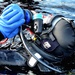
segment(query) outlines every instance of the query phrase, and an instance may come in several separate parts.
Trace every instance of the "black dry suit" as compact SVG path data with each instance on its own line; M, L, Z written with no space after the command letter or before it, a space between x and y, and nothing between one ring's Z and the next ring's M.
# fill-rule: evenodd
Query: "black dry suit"
M75 47L75 37L74 26L75 28L73 21L68 19L61 16L55 16L53 20L52 21L52 25L54 25L52 32L53 35L56 40L57 41L59 45L56 49L55 51L54 49L54 54L57 56L64 56L65 57L70 55L74 52L75 48L74 45Z

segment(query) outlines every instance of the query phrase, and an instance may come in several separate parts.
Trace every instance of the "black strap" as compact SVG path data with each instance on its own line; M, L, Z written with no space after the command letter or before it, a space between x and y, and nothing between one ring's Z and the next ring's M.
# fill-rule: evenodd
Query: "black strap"
M49 38L53 41L55 41L55 38L53 34L52 35L52 31L49 35Z
M73 28L75 29L75 23L73 21L75 20L70 20L70 22Z

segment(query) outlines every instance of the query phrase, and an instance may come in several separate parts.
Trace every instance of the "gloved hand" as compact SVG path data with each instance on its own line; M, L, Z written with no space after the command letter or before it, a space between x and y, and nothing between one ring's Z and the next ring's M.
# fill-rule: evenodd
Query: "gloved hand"
M19 31L19 26L20 28L21 24L22 26L25 21L24 17L24 13L22 9L16 4L11 4L7 6L3 11L2 15L0 17L0 32L3 34L5 38L11 38L16 35Z

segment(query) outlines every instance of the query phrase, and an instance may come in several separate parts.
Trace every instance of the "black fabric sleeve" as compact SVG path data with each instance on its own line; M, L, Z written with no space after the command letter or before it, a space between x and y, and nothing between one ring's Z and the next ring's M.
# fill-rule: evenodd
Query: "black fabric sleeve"
M2 33L0 31L0 42L3 38L4 40L4 37Z

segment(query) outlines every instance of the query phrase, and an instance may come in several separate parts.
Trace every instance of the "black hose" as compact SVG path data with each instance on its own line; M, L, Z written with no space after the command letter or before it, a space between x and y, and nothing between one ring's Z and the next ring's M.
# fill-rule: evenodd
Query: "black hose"
M32 46L35 50L37 52L41 55L47 60L47 59L52 62L61 62L61 59L49 54L45 52L39 48L33 43L31 43Z

